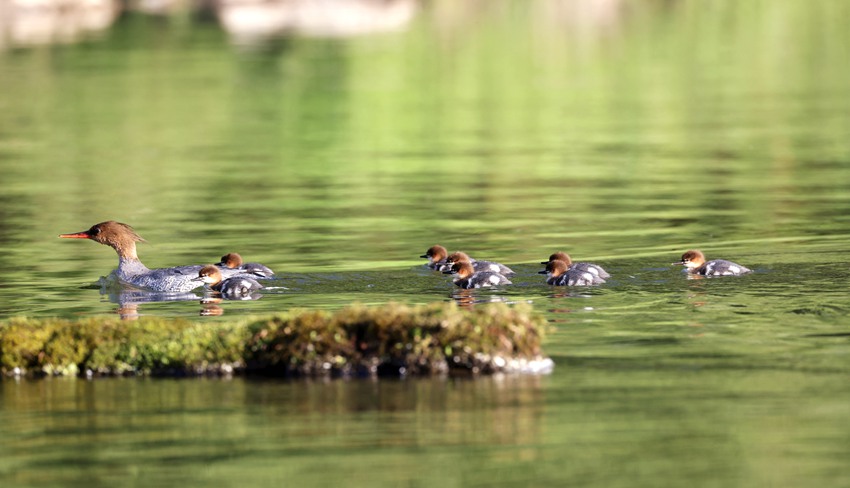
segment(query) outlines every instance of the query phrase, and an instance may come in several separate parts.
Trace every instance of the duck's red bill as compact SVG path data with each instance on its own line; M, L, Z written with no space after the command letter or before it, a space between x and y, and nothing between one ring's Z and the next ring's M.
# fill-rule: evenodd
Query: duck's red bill
M90 236L87 231L83 231L85 232L81 232L72 234L63 234L59 235L59 238L73 238L84 239L88 239Z

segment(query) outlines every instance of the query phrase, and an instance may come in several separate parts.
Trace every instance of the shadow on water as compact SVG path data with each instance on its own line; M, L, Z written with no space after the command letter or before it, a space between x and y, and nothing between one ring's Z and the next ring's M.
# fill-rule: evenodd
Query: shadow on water
M142 305L149 304L179 302L194 302L202 304L198 314L202 316L219 316L224 314L225 304L232 301L238 302L253 301L263 298L264 294L274 293L283 287L268 286L262 293L258 291L245 295L223 297L220 293L205 289L201 289L196 292L159 292L143 290L114 283L110 283L100 286L100 294L106 297L112 303L119 306L114 310L122 319L131 320L137 318L145 312L140 309ZM152 307L148 312L156 310Z

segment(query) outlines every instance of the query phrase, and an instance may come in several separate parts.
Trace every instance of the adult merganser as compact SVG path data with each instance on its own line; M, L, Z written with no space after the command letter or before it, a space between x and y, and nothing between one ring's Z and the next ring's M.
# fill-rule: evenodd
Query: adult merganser
M730 261L718 259L716 260L706 261L704 254L698 250L689 250L682 255L681 261L672 263L672 265L684 265L687 272L691 274L706 276L721 276L740 275L750 273L751 270L743 266Z
M221 257L221 261L216 266L239 270L260 277L270 277L274 275L274 272L269 268L259 263L244 263L240 254L234 252L232 253L228 253Z
M446 258L448 254L447 249L440 245L434 245L427 250L426 253L420 256L422 258L426 258L430 261L425 266L432 269L443 272L451 269L451 264L446 263Z
M205 283L212 290L221 293L222 297L229 299L238 299L246 297L263 288L263 286L255 280L246 276L234 276L224 280L220 268L214 265L208 265L201 268L195 281L199 281Z
M562 261L567 264L568 268L583 271L589 272L600 278L605 279L609 278L610 274L603 269L602 267L592 263L582 262L572 262L571 258L567 253L561 252L557 252L550 255L548 261L541 262L541 264L547 264L553 261L558 260Z
M490 271L475 271L472 264L468 261L460 261L453 264L451 270L443 272L446 274L455 274L458 276L452 280L459 287L465 289L488 287L499 285L511 284L508 278L496 272Z
M195 280L202 266L198 265L181 266L169 268L149 269L139 260L136 250L136 242L145 242L129 225L113 221L106 221L93 226L88 230L71 234L60 234L59 238L89 239L101 244L111 246L119 256L119 266L112 274L121 282L152 291L163 292L187 292L199 287L200 283ZM225 277L229 277L244 273L240 270L234 270L226 269L222 271Z
M558 286L591 286L600 284L606 282L603 278L589 271L571 267L566 262L559 260L551 260L546 264L546 269L537 273L547 275L547 284Z
M510 268L500 263L488 261L481 261L470 258L466 253L458 251L447 256L445 260L447 264L451 265L458 262L467 261L471 263L476 272L485 271L491 271L505 276L509 276L515 274Z

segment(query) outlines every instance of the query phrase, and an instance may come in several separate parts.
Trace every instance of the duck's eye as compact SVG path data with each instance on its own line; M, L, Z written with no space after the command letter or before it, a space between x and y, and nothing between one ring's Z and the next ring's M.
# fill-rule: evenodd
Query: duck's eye
M98 235L101 231L101 230L99 227L95 226L90 229L89 232L90 235L94 236Z

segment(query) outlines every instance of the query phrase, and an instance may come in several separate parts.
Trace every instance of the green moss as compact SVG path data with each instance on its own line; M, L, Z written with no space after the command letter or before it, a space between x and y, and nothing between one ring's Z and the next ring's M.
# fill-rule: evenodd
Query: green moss
M352 306L332 314L324 311L292 311L272 317L231 323L146 318L126 322L113 318L10 320L0 325L0 366L7 375L16 370L39 374L200 374L233 370L276 375L322 375L431 374L458 371L486 373L510 369L513 360L541 360L540 342L544 321L527 306L488 305L465 311L452 304L439 303L425 306L390 304L378 307Z

